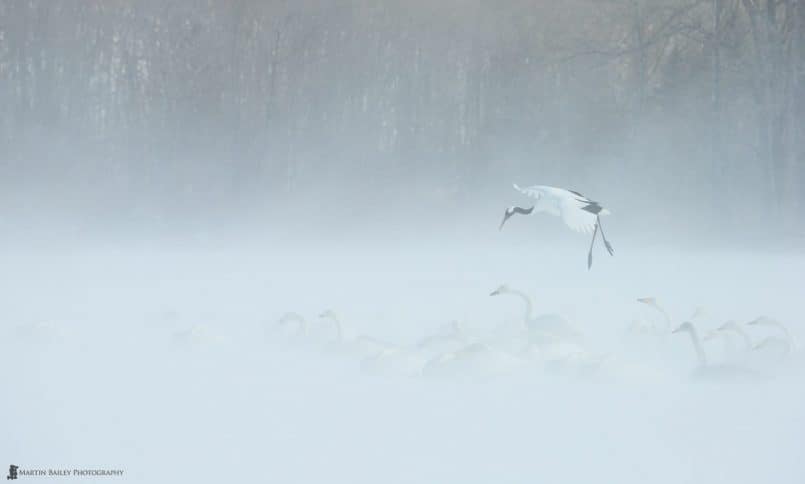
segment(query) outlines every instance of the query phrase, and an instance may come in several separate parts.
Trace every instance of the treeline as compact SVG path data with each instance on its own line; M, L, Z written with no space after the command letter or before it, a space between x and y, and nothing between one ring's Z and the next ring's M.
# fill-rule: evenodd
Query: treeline
M805 0L569 0L561 2L450 0L373 1L363 0L137 0L0 0L0 173L5 193L47 193L80 210L87 205L121 214L175 215L206 207L229 207L236 202L291 200L315 193L348 203L364 199L402 200L414 190L422 203L467 201L499 180L543 181L590 187L623 205L631 199L652 200L684 199L710 216L736 225L747 217L768 220L778 226L804 226L805 190Z

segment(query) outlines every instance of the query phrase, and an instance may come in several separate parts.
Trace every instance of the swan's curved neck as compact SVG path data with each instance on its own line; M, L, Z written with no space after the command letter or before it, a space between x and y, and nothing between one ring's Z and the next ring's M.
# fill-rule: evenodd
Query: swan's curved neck
M333 323L335 327L336 331L336 338L339 342L343 341L342 325L341 324L338 318L334 316L329 316L329 318Z
M307 335L308 333L307 321L301 317L288 317L280 320L280 324L291 324L295 323L297 327L298 332L303 335Z
M737 334L743 339L745 348L748 351L752 349L753 345L750 336L741 328L737 326L730 328L730 330Z
M781 330L790 345L793 345L793 339L788 329L782 324L778 322L774 322L774 326Z
M702 346L697 332L695 328L690 328L689 332L694 348L696 352L699 363L702 367L707 365L706 355Z
M672 327L671 319L668 313L660 306L656 304L653 306L663 315L666 326L666 329L670 331Z
M519 297L523 300L525 304L524 309L524 315L523 317L524 323L532 319L533 303L531 299L528 295L521 291L517 290L511 290L510 293Z
M724 346L724 350L725 354L729 355L734 354L735 350L735 346L733 342L733 337L729 333L723 334Z

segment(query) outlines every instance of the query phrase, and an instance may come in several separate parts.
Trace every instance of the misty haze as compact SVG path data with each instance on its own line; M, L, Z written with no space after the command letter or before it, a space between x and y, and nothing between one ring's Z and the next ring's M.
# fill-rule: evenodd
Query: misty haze
M121 482L436 483L802 484L805 480L805 216L805 0L426 1L310 0L0 0L0 379L0 471L10 480ZM35 476L33 470L65 470L61 475Z

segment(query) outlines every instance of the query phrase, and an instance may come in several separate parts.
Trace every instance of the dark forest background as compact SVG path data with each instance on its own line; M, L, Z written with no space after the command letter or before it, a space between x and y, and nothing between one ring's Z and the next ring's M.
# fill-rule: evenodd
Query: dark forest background
M805 228L805 91L805 0L582 0L548 1L416 0L404 1L332 0L259 1L255 0L0 0L0 212L5 220L43 220L82 225L167 226L308 211L341 216L352 213L442 211L492 204L496 211L516 199L509 183L558 185L579 190L610 205L620 218L649 228L670 224L730 232L754 228L793 237Z

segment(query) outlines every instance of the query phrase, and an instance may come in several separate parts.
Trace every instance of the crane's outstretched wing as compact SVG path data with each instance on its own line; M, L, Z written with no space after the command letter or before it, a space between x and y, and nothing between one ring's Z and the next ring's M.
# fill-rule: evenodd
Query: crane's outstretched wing
M535 186L527 187L523 188L518 186L517 184L513 184L513 187L518 191L528 196L538 199L545 195L545 193L542 186Z
M538 185L522 188L515 184L515 189L526 195L543 201L544 206L551 212L560 216L566 225L571 229L578 232L587 233L593 232L599 214L607 213L598 203L590 200L577 192L559 188Z
M571 229L578 232L587 233L592 233L595 228L598 214L602 209L599 205L586 199L578 198L573 194L569 197L564 197L559 205L561 217L565 224Z

